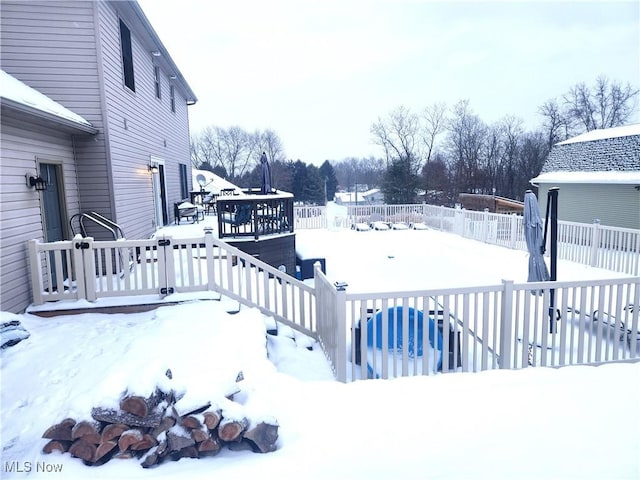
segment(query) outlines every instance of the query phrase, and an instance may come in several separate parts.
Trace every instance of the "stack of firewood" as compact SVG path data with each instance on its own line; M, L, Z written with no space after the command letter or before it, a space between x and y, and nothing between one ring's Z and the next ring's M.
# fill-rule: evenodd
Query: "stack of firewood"
M151 397L144 397L125 393L120 400L119 409L99 407L93 408L91 414L92 420L77 421L67 418L44 431L43 438L50 439L43 449L43 453L68 452L73 456L82 459L86 465L101 465L113 458L128 459L137 457L144 468L155 466L167 459L176 460L184 457L195 458L216 455L224 445L233 450L248 449L262 453L275 451L278 434L278 425L275 420L256 423L237 415L225 417L225 410L208 403L194 410L181 412L177 406L174 392L166 393L157 390Z

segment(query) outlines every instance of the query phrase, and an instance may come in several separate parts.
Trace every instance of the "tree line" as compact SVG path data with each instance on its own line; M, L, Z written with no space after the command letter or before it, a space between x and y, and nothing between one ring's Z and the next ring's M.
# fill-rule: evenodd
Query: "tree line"
M542 122L537 129L527 130L520 118L509 114L491 125L483 121L473 110L469 100L462 100L450 107L442 103L433 103L418 113L401 105L383 117L379 117L370 127L373 142L380 147L381 158L347 158L337 161L326 160L320 167L297 160L287 159L281 140L273 130L247 132L238 127L209 127L191 138L191 158L193 167L210 170L242 187L260 186L261 171L259 159L262 152L266 152L270 162L273 187L292 192L298 201L322 205L326 199L331 200L338 189L350 191L376 187L383 191L387 204L423 202L447 205L455 204L460 193L493 194L521 201L525 191L530 188L529 180L538 175L552 146L558 142L590 130L624 125L636 111L639 90L601 75L591 87L583 83L576 84L560 97L547 100L538 109Z

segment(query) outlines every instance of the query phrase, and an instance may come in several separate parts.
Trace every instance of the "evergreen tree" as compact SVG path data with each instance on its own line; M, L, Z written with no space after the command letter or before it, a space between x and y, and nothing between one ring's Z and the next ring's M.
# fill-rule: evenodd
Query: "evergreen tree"
M405 204L414 203L419 181L418 176L411 172L411 162L405 159L399 159L392 162L384 174L382 191L385 197L385 203L390 204Z
M320 166L319 171L321 179L323 183L322 187L323 191L323 198L325 187L326 189L326 200L331 202L334 198L338 183L338 182L334 168L328 160L324 160L326 161Z

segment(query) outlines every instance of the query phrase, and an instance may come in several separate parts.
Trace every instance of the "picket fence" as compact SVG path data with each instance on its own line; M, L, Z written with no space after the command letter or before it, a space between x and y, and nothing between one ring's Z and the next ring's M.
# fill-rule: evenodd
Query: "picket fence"
M440 290L352 294L329 280L316 266L313 286L300 281L215 238L211 230L196 238L161 237L139 240L96 241L78 236L70 241L44 243L34 240L28 243L34 306L53 301L88 302L135 296L140 303L179 301L182 295L214 292L260 311L320 342L340 381L465 371L626 361L640 358L640 279L638 275L638 231L614 235L606 227L566 225L559 236L576 258L595 260L636 276L617 279L516 284L507 280L500 285ZM375 210L353 209L350 216L337 221L346 222L377 220L408 223L423 222L429 226L512 248L522 248L520 217L415 205L379 207ZM296 208L296 229L326 223L326 212L322 207ZM630 256L618 255L621 239ZM595 254L591 242L596 234L598 239ZM614 253L600 252L608 245ZM569 247L572 238L577 248ZM587 251L590 256L574 253Z
M294 208L295 229L345 228L360 223L369 224L376 221L381 221L391 223L422 224L437 230L462 236L468 238L513 249L526 250L524 234L523 217L519 215L472 211L447 207L422 204L411 205L371 205L342 207L343 214L329 216L325 207L309 207L299 206ZM564 221L558 221L558 258L630 275L640 275L640 230L600 225L598 221L588 224ZM547 253L551 249L547 243Z

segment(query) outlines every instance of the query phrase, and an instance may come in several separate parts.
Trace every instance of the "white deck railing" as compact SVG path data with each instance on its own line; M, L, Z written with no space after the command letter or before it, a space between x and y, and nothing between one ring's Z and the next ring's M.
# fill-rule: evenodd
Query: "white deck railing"
M44 243L35 240L29 241L29 247L34 305L41 305L46 302L64 300L87 300L91 302L109 297L155 295L161 300L172 294L212 291L241 302L246 306L255 307L310 336L315 337L315 295L311 287L216 238L209 232L200 237L176 239L169 237L139 240L95 241L91 238L77 237L71 241Z
M416 223L423 223L436 230L455 234L468 238L513 249L526 250L523 226L523 217L515 214L502 214L464 210L432 205L418 204L414 205L374 205L346 207L346 215L329 218L325 207L294 207L294 220L297 229L348 227L357 223L370 223L374 221ZM558 221L558 258L630 275L640 275L640 230L603 226L596 222L592 224Z

